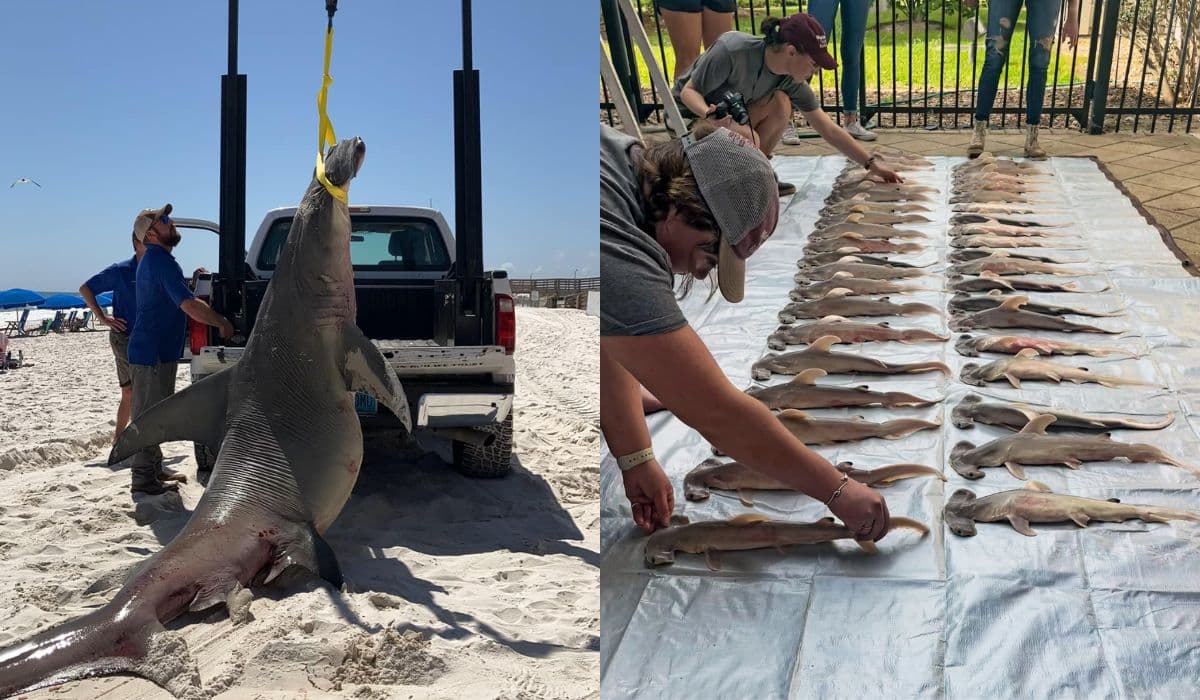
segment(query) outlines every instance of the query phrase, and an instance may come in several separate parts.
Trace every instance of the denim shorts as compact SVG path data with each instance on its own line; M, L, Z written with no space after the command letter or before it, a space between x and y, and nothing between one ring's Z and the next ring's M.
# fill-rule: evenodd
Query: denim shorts
M736 0L655 0L655 6L657 10L665 9L669 11L692 13L700 13L704 8L714 12L733 13L736 9Z

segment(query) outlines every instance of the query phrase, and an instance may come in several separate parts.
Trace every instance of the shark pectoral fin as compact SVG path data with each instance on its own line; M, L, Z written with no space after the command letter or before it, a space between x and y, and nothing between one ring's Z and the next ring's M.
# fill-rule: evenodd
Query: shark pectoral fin
M233 375L230 368L226 368L193 383L150 407L128 425L110 452L107 464L113 465L127 458L143 448L155 446L165 442L191 441L203 444L216 453L223 438L228 394Z
M1023 535L1031 537L1037 536L1037 533L1031 528L1028 520L1020 516L1013 514L1009 514L1008 519L1014 530Z
M877 554L878 550L874 542L869 540L856 540L856 544L864 551L869 554Z
M1008 461L1004 463L1004 465L1011 475L1016 478L1022 480L1026 480L1026 475L1021 465L1012 461Z
M1081 460L1074 459L1067 459L1069 460L1064 460L1063 464L1069 468L1075 470L1081 469L1082 464Z
M1027 490L1050 493L1051 489L1043 483L1035 480L1030 480L1022 487Z
M754 502L747 496L744 489L738 489L737 492L739 500L743 505L750 507L754 506Z
M1087 527L1090 520L1089 516L1084 513L1083 512L1069 514L1068 517L1080 527Z
M706 565L711 571L720 571L721 567L719 555L717 554L716 550L706 549L704 554Z
M276 552L269 572L262 583L270 583L291 566L299 566L327 581L336 588L341 589L343 582L343 577L333 550L309 522L297 526L280 545Z
M394 370L379 350L362 332L357 326L348 325L343 328L345 358L344 373L348 391L362 391L382 402L397 416L408 431L412 433L412 422L406 394Z
M1006 372L1003 376L1015 389L1021 389L1021 383L1018 377L1011 373Z

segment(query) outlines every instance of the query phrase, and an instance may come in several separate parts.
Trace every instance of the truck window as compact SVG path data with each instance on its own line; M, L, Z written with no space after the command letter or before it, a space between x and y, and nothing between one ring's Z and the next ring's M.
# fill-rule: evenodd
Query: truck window
M407 217L382 217L368 216L351 216L352 237L350 247L351 261L355 271L444 271L450 267L450 258L441 234L435 222L428 219ZM275 220L267 234L256 267L265 270L274 270L293 220L289 217Z

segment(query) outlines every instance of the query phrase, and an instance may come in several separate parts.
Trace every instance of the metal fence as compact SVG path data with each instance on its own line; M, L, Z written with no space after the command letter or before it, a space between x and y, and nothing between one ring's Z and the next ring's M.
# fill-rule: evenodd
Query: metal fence
M557 308L586 308L588 291L598 291L600 287L600 277L590 277L588 278L566 278L526 279L510 278L509 282L514 299L518 305Z
M1189 131L1200 126L1200 0L1081 0L1079 42L1069 47L1062 41L1061 20L1066 14L1067 0L1061 0L1057 48L1052 50L1043 109L1043 125L1101 131ZM978 9L967 8L961 0L872 0L861 58L864 75L858 87L861 119L880 127L940 129L970 127L977 100L976 82L982 65L986 43L987 0L982 0ZM626 96L643 123L663 123L662 97L648 79L643 57L634 50L615 0L601 0L602 35ZM990 118L992 127L1017 127L1025 122L1028 33L1021 12ZM759 35L762 20L769 16L782 17L806 9L804 1L739 0L734 29ZM655 49L654 60L673 84L674 54L662 19L654 10L654 0L632 0ZM840 71L819 71L812 82L823 107L841 122ZM614 105L602 81L601 118L616 124ZM841 13L830 34L830 53L840 57L839 37Z

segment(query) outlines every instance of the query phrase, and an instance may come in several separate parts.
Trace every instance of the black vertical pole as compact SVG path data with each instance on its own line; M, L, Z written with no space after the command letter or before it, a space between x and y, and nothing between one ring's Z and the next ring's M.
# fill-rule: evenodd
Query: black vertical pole
M238 0L229 0L228 35L228 72L221 77L221 127L220 146L219 263L217 279L214 285L214 301L217 311L230 318L239 334L245 335L245 321L239 312L243 311L245 236L245 201L247 90L246 76L237 72L238 34Z
M1107 108L1106 104L1111 76L1119 11L1120 11L1120 0L1104 0L1103 16L1095 90L1092 100L1088 129L1090 134L1102 134Z
M456 345L480 345L482 341L482 291L483 271L482 258L481 145L479 111L479 76L472 63L471 0L462 0L463 68L454 72L455 128L456 230L456 265L460 304L455 339Z
M610 51L610 57L613 62L615 72L626 94L627 99L637 118L642 121L647 114L647 110L641 99L640 82L637 75L635 59L632 52L632 44L626 32L622 14L615 0L601 0L601 8Z

